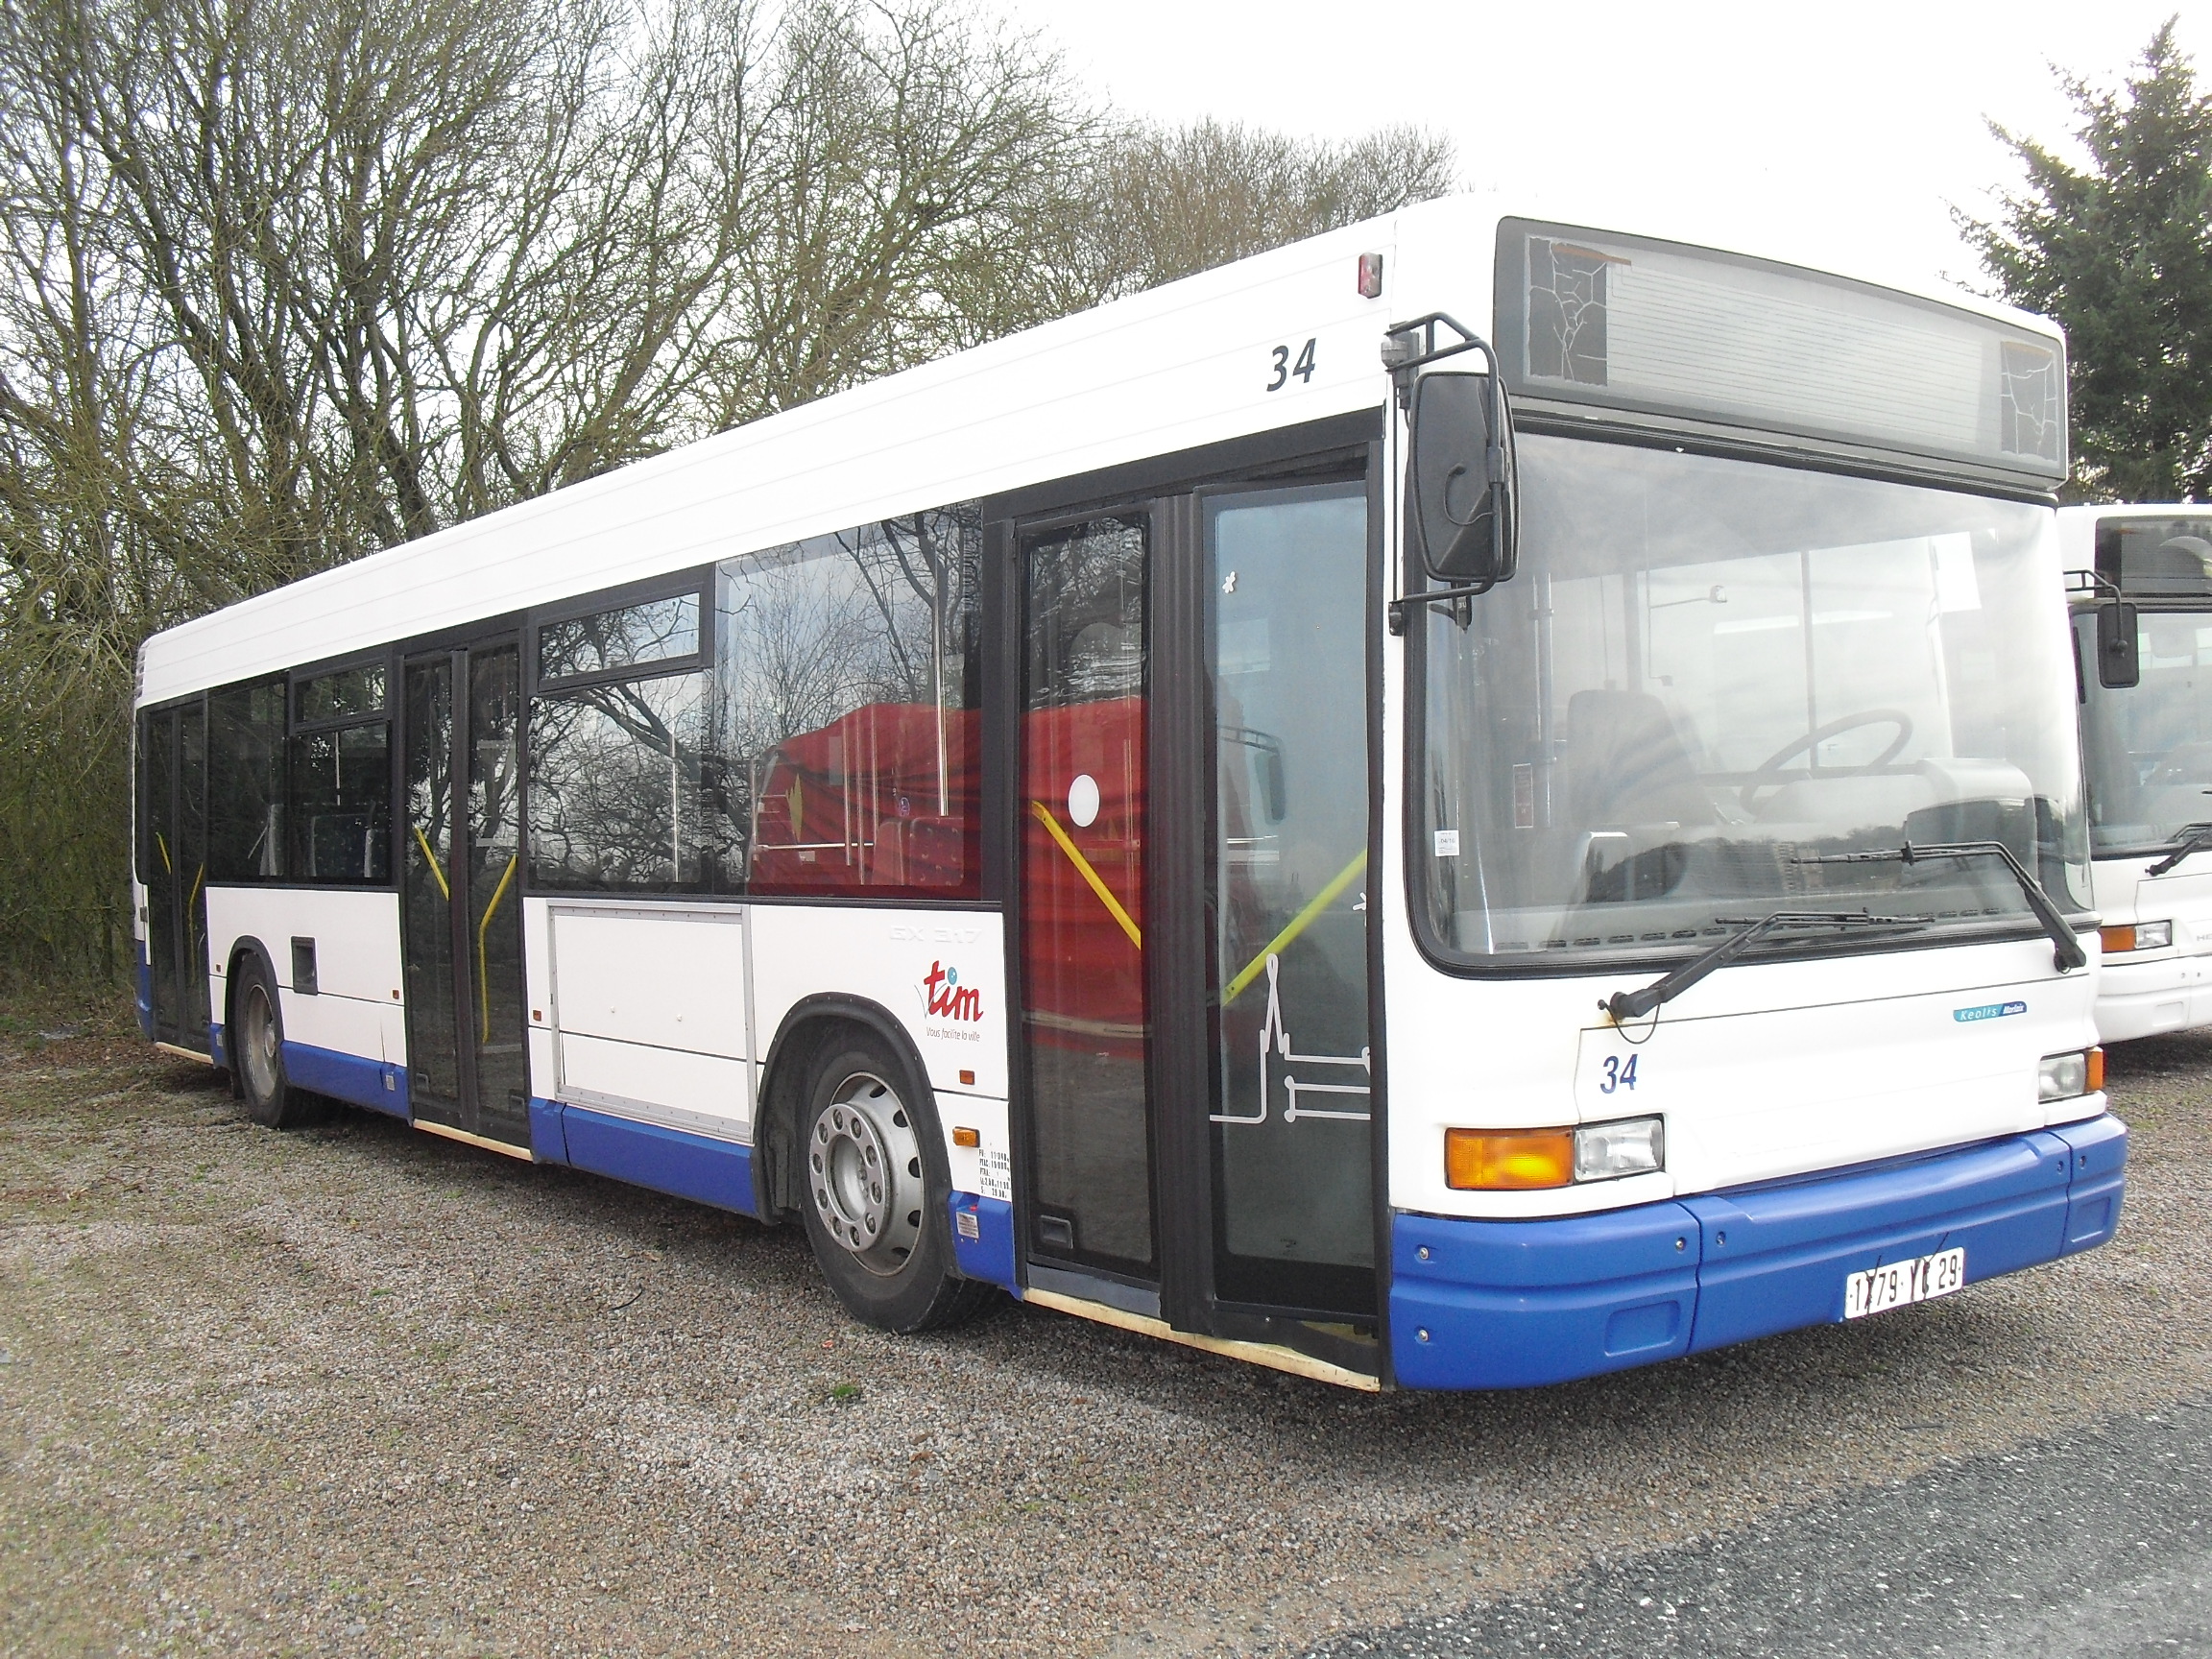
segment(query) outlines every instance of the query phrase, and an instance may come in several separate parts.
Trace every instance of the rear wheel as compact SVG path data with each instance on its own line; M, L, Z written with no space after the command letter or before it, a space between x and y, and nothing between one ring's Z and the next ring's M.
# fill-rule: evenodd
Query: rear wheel
M249 956L240 966L234 998L230 1045L235 1071L250 1118L272 1128L294 1128L310 1118L311 1107L301 1092L290 1084L283 1062L281 1015L276 987L267 966L256 956Z
M802 1214L816 1258L840 1301L856 1319L882 1329L907 1334L948 1325L973 1314L994 1286L958 1276L947 1214L950 1189L942 1143L926 1094L878 1038L856 1033L832 1043L812 1067L801 1122Z

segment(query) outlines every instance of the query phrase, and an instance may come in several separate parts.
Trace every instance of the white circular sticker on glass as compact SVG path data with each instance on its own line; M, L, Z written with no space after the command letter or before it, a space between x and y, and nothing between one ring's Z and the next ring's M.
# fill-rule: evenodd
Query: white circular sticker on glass
M1077 776L1070 784L1068 796L1068 812L1075 827L1088 828L1095 821L1100 807L1100 793L1098 785L1091 775L1083 774Z

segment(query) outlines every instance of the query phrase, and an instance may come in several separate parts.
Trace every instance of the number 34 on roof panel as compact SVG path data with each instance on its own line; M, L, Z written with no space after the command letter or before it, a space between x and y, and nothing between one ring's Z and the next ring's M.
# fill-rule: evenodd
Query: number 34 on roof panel
M398 1117L473 1155L562 1163L799 1229L852 1318L900 1334L955 1323L999 1295L1357 1389L1538 1386L1824 1322L1931 1317L1913 1305L2103 1243L2118 1227L2128 1135L2102 1094L2097 933L2056 493L2065 476L2065 339L2052 323L1957 294L1910 293L1764 257L1756 234L1669 237L1567 207L1448 199L1273 251L822 399L246 600L147 640L133 734L139 1015L149 1039L228 1070L259 1123L292 1123L311 1093Z

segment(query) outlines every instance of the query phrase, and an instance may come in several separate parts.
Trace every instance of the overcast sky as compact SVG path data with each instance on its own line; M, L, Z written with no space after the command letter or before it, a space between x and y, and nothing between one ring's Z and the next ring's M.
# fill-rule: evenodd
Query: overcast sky
M2166 16L2180 12L2179 40L2212 83L2212 0L2193 7L2133 0L1870 1L1849 5L1613 3L1609 0L1546 0L1507 6L1478 0L998 0L998 10L1058 42L1071 68L1127 110L1174 123L1206 115L1340 137L1396 120L1428 125L1453 135L1465 181L1479 188L1594 193L1632 204L1642 222L1619 227L1668 235L1671 225L1745 214L1760 228L1763 250L1881 279L1924 283L1947 276L1980 282L1980 269L1952 228L1947 204L1986 211L1988 189L2017 178L1984 118L2050 142L2064 140L2075 121L2050 65L2115 84Z

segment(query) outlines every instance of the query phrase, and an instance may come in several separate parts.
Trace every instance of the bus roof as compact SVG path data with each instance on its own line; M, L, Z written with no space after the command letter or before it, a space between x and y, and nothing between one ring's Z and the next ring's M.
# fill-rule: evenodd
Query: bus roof
M250 598L152 637L141 650L139 701L152 702L722 560L877 520L1333 416L1381 408L1386 391L1378 353L1385 324L1431 310L1449 310L1488 330L1497 228L1503 217L1628 228L1634 215L1552 211L1550 204L1461 194L1336 230L1038 326L698 441ZM2056 325L1969 294L1881 285L2059 339ZM1382 296L1362 299L1356 282L1359 254L1384 255ZM1297 355L1310 340L1311 373L1278 379L1270 371L1278 346ZM1701 246L1750 253L1753 240L1715 226Z

